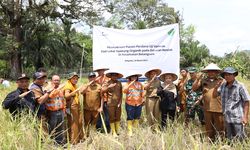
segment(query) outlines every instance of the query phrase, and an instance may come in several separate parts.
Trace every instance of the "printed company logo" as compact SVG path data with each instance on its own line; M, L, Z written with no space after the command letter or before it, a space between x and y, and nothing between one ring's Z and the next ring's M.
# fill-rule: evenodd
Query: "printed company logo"
M175 32L175 29L173 27L169 32L168 30L168 35L171 36L173 36Z

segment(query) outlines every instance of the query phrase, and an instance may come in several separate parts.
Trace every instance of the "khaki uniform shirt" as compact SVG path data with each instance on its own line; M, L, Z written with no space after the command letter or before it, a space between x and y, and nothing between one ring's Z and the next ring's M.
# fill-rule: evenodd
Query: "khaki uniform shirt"
M86 93L84 93L84 109L89 110L98 110L100 108L101 104L101 85L97 83L95 83L91 84L86 90Z
M146 97L158 97L157 94L157 87L158 89L161 85L161 84L160 80L157 79L153 81L151 85L150 85L146 91ZM148 81L145 83L148 84Z
M218 78L216 79L212 79L206 78L201 81L203 95L204 105L204 109L205 111L216 112L222 112L222 105L220 96L219 96L215 98L213 98L213 92L216 85L221 80L223 80Z
M117 106L120 100L121 102L122 98L122 85L120 81L115 81L109 80L108 82L104 83L104 87L108 87L110 84L117 83L114 87L108 89L107 93L106 91L107 95L107 101L108 99L107 104L110 106Z

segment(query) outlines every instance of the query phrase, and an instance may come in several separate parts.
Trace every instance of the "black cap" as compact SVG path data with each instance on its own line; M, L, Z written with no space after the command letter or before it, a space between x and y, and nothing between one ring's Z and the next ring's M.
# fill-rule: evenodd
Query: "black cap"
M18 80L25 79L29 79L27 80L31 79L24 73L23 73L19 75L17 79Z
M48 77L47 76L45 73L41 72L37 72L35 73L34 73L33 77L34 81L36 79L40 79L44 77Z
M96 77L96 74L94 72L90 72L88 75L89 79L91 77Z

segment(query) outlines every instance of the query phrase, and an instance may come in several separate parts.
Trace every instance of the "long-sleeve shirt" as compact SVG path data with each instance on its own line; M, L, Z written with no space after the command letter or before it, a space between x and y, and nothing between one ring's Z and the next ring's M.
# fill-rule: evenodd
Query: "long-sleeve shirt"
M35 97L33 92L28 93L24 98L20 98L19 95L23 93L23 90L18 88L14 91L10 92L6 97L2 103L2 105L4 109L8 109L10 113L14 116L19 113L23 111L31 110L29 111L34 112L35 112Z

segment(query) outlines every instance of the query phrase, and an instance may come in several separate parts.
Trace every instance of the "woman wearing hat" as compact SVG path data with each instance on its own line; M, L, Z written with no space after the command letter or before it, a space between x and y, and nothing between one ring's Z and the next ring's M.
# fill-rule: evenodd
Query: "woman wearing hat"
M155 126L158 123L159 123L160 117L160 113L159 106L160 98L157 94L157 90L161 85L160 80L156 77L161 74L161 70L159 69L153 69L146 72L145 75L147 78L147 80L144 88L146 91L145 98L146 96L146 103L145 105L146 109L147 119L149 123L150 126L153 126L154 124L156 130L158 130L158 126Z
M174 121L176 109L179 109L180 102L179 102L177 86L173 83L178 78L176 74L172 73L165 73L160 76L160 80L164 82L162 83L161 87L158 90L157 94L161 97L160 105L161 115L161 123L163 130L166 126L166 121L168 117L171 121Z
M119 132L120 122L121 112L122 94L122 85L120 81L118 81L118 79L123 77L123 75L119 73L115 72L110 72L105 75L111 79L103 85L103 89L102 91L107 94L107 102L109 117L110 125L112 133L112 135L117 136L117 135Z
M203 100L203 104L205 123L205 127L207 135L211 140L215 140L217 134L222 136L224 133L224 120L222 110L222 105L220 96L214 97L213 96L213 92L215 89L216 85L220 83L223 79L219 77L220 72L221 74L221 70L216 64L212 63L211 63L202 70L203 73L206 73L206 77L201 78L203 77L202 76L201 74L195 81L193 85L193 90L197 90L197 89L201 88L202 92Z
M143 101L143 87L141 83L139 81L138 83L138 78L142 75L140 74L134 74L127 77L128 81L124 88L123 92L126 94L126 104L125 106L127 114L127 118L128 134L130 136L132 136L132 127L133 127L137 128L139 124L139 120L141 116L142 107Z
M79 98L79 92L80 88L77 88L77 84L79 77L77 73L75 72L69 74L69 77L66 84L64 88L64 94L66 101L66 105L67 109L66 110L68 123L70 143L72 144L76 144L80 142L81 139L82 141L83 135L82 114L81 112Z

